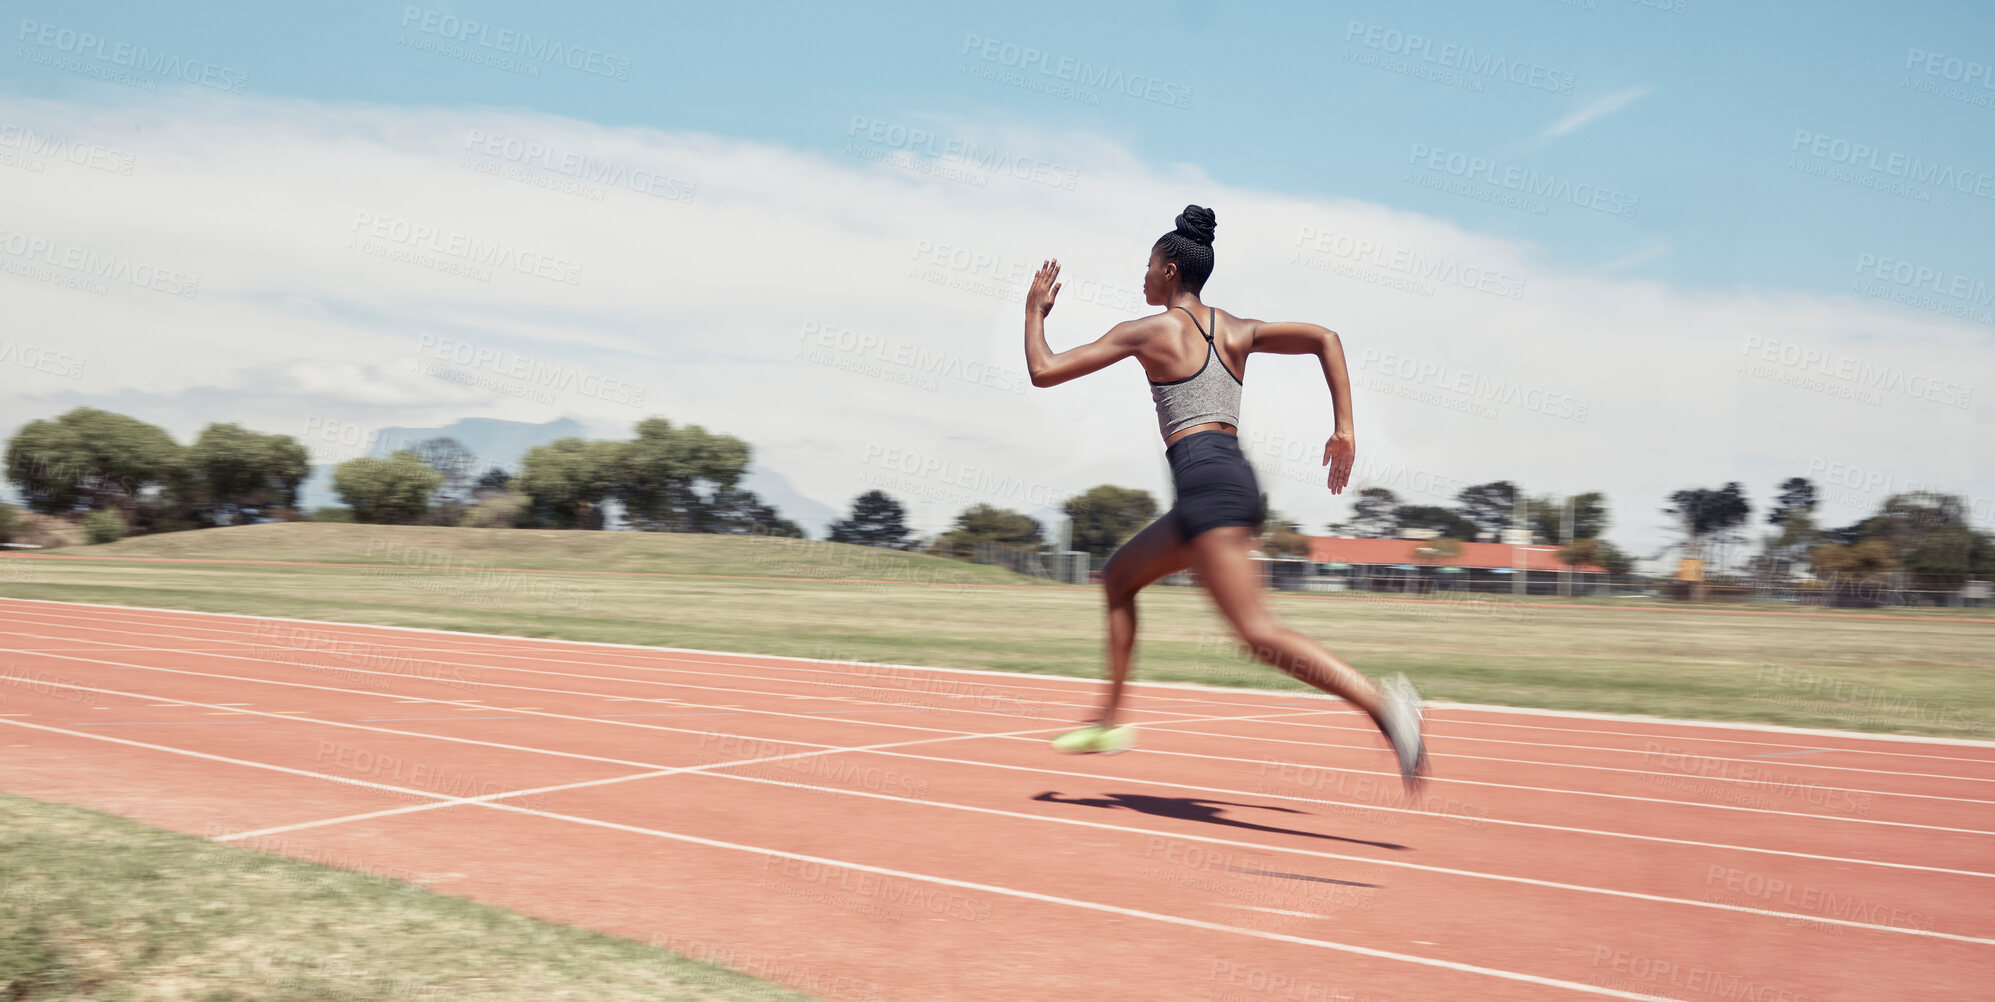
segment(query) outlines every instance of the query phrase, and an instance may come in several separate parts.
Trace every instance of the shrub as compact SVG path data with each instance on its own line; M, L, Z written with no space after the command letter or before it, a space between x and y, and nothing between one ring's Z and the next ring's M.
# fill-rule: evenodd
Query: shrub
M84 517L83 522L87 543L96 544L113 542L124 537L127 531L127 525L122 515L115 511L106 509L92 512Z
M523 492L515 490L499 491L480 491L478 497L478 504L467 509L460 524L465 527L482 528L512 528L518 526L522 518L529 514L532 499Z
M313 509L307 519L312 522L345 523L353 523L356 521L352 508L338 506L322 506Z

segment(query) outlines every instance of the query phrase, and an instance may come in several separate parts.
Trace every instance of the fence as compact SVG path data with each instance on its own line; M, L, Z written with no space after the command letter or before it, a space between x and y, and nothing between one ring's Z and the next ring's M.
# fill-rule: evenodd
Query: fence
M1905 589L1892 580L1859 579L1802 581L1787 579L1707 582L1696 595L1691 584L1665 576L1476 568L1444 569L1448 565L1357 565L1341 568L1296 558L1259 558L1267 588L1286 591L1338 593L1349 592L1437 595L1695 600L1708 603L1773 603L1852 608L1894 606L1981 607L1993 604L1988 582L1971 581L1958 590ZM1085 585L1106 559L1078 551L1034 551L992 543L979 543L973 557L975 563L1002 566L1017 573L1050 581ZM1155 582L1163 587L1199 587L1190 571L1179 571Z
M991 542L978 542L972 557L973 563L1002 566L1016 573L1045 580L1076 584L1087 584L1090 580L1091 562L1087 553L1079 551L1030 550Z

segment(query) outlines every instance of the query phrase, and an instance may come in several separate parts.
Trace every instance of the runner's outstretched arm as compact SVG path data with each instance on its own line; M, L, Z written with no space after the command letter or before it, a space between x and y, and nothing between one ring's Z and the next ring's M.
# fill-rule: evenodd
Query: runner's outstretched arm
M1028 372L1035 387L1053 386L1098 370L1135 353L1144 332L1143 321L1131 321L1118 324L1096 341L1056 354L1048 347L1044 332L1044 318L1049 314L1060 286L1056 281L1059 270L1058 260L1048 260L1038 271L1027 297L1025 316L1025 350Z

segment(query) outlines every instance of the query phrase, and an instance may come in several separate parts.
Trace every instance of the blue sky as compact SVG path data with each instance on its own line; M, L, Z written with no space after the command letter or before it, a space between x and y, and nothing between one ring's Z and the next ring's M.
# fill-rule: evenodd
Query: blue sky
M1897 491L1931 487L1967 494L1979 522L1995 518L1995 10L1975 6L1753 5L1690 0L1518 0L1503 4L948 6L560 6L524 4L213 5L193 14L146 5L26 2L11 6L0 73L0 279L15 321L0 337L0 433L79 404L130 412L189 440L210 420L293 434L334 462L366 428L443 426L467 417L580 422L606 437L653 413L743 436L803 495L835 509L872 486L903 494L926 532L980 500L1034 512L1102 481L1169 493L1141 380L1125 370L1051 390L1017 394L1019 269L1059 254L1073 285L1048 329L1058 349L1143 311L1131 292L1149 243L1188 200L1215 207L1221 228L1213 301L1247 316L1316 320L1343 331L1358 379L1361 486L1385 485L1413 504L1448 503L1456 486L1512 478L1534 493L1606 490L1619 515L1610 538L1649 553L1672 535L1656 511L1669 490L1742 480L1761 511L1779 479L1806 474L1830 484L1823 520L1845 525ZM1307 459L1327 431L1321 378L1271 359L1254 366L1242 428L1276 505L1314 530L1348 513ZM529 252L553 270L466 279L441 243L397 236L404 225ZM443 343L641 390L641 404L451 361ZM186 295L91 277L25 240L187 279ZM563 156L624 170L621 183L578 182ZM572 66L532 57L550 39ZM960 155L966 144L1026 173Z
M1099 133L1154 163L1192 162L1222 181L1312 196L1347 196L1390 204L1531 241L1561 263L1639 262L1643 273L1683 286L1846 289L1859 254L1898 255L1995 281L1989 198L1941 190L1923 204L1789 170L1798 131L1995 174L1995 89L1970 87L1992 103L1980 106L1908 90L1906 80L1949 81L1908 67L1912 50L1995 64L1995 8L1984 4L1737 4L1695 0L1514 0L1495 4L1287 4L1223 10L1208 4L869 4L862 12L816 4L612 4L450 3L321 5L207 4L199 15L148 4L13 4L19 19L75 29L248 73L250 92L341 102L528 108L601 123L700 131L828 151L847 144L854 115L908 122L935 113ZM1543 216L1420 188L1405 181L1415 149L1453 151L1612 190L1639 202L1631 217L1554 203ZM627 80L552 67L536 78L453 62L396 45L398 39L446 40L447 23L431 12L516 32L543 36L625 62ZM1002 47L989 59L974 40L993 40L1190 92L1184 108L1098 89L1096 104L1006 86L965 72L964 66L1007 68ZM1480 77L1480 92L1353 61L1352 56L1393 58L1439 70L1447 44L1545 70L1539 85ZM15 94L58 97L81 81L16 60L0 60L0 83ZM1548 127L1614 94L1641 96L1561 136L1545 138ZM1408 35L1432 40L1409 51Z

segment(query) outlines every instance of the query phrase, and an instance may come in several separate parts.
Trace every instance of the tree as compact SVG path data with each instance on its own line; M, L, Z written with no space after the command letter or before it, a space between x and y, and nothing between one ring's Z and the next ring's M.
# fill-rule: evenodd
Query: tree
M754 492L740 489L723 489L715 492L709 500L709 518L701 531L729 534L747 534L795 538L803 538L804 534L800 528L790 521L783 519L775 508L763 502Z
M1862 580L1874 580L1895 571L1901 566L1884 541L1874 539L1851 544L1828 544L1818 548L1811 561L1818 570Z
M1020 513L986 504L978 504L960 513L953 528L939 537L930 548L930 553L962 559L975 558L978 544L993 544L1010 549L1037 552L1043 545L1040 526L1036 521Z
M1832 543L1819 546L1812 551L1810 561L1817 575L1826 578L1835 605L1875 606L1890 577L1901 567L1888 542L1882 539L1869 539L1853 543Z
M1669 495L1670 505L1662 509L1663 513L1678 517L1685 535L1685 553L1691 557L1702 558L1707 541L1743 524L1749 516L1751 506L1745 497L1742 485L1736 482L1729 482L1718 490L1699 488L1680 490Z
M1561 499L1555 495L1544 495L1524 501L1524 521L1535 535L1551 542L1564 542L1568 539L1567 506L1571 507L1570 538L1574 540L1596 538L1603 534L1609 523L1604 495L1596 490Z
M1260 540L1259 549L1269 557L1307 557L1310 550L1310 542L1308 537L1300 533L1300 525L1268 507L1264 495L1262 505L1266 515L1258 531Z
M1634 561L1631 557L1606 539L1590 538L1576 538L1571 544L1560 549L1557 554L1558 559L1569 565L1596 565L1616 577L1627 575L1632 570Z
M593 441L570 437L530 449L522 459L522 470L516 486L532 499L532 521L554 528L602 529L601 505L618 487L624 459L624 443Z
M1068 500L1062 508L1073 524L1069 544L1072 550L1083 551L1097 557L1110 553L1159 516L1156 500L1146 491L1100 484Z
M1355 535L1361 538L1390 538L1397 535L1399 527L1394 514L1397 504L1396 496L1388 489L1380 487L1372 487L1359 490L1350 525Z
M54 419L29 421L9 442L6 452L6 477L16 485L29 509L44 514L66 514L80 507L96 510L115 507L128 513L137 507L142 493L150 488L171 489L179 481L184 451L163 429L127 416L80 406Z
M1859 523L1859 546L1872 541L1884 545L1895 561L1910 575L1909 586L1921 590L1950 590L1960 587L1968 577L1995 574L1995 538L1974 529L1968 521L1966 501L1959 496L1925 490L1889 496L1877 514Z
M196 499L193 506L212 519L221 507L296 507L299 486L310 473L309 457L305 448L289 435L257 433L231 423L210 423L186 452L187 471Z
M909 532L905 525L905 508L883 491L871 490L854 499L850 517L831 524L829 541L899 549L907 547Z
M751 459L751 448L743 439L709 432L696 424L677 429L665 418L648 418L636 425L637 439L624 445L616 491L632 524L643 530L702 531L715 514L710 510L713 492L734 489Z
M474 485L472 474L477 462L477 456L451 437L436 437L419 442L413 449L425 464L441 476L439 500L466 501Z
M428 510L430 498L443 478L424 463L415 452L402 449L387 459L359 458L340 464L334 471L334 488L358 522L389 524L413 524Z
M1514 484L1506 480L1486 483L1465 488L1457 494L1457 512L1462 518L1476 525L1479 534L1486 533L1497 536L1511 524L1513 513L1518 504L1519 492Z
M478 477L474 486L474 491L503 491L510 487L514 478L512 474L500 467L494 466Z
M1780 491L1768 517L1768 523L1775 525L1787 524L1798 518L1808 517L1817 506L1817 490L1808 478L1794 477L1783 481L1779 486Z
M1396 524L1395 535L1409 529L1430 529L1445 537L1467 541L1474 541L1478 531L1477 526L1450 509L1437 506L1402 505L1393 509L1392 518Z
M1825 535L1816 526L1813 513L1817 505L1817 491L1808 478L1794 477L1782 482L1774 505L1769 512L1767 522L1781 529L1766 539L1765 568L1767 573L1783 579L1787 576L1790 564L1812 549Z

